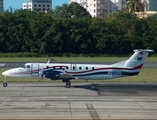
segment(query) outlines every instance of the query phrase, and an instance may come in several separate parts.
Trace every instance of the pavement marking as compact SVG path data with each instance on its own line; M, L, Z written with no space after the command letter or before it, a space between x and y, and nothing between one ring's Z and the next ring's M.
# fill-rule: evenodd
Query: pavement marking
M92 104L86 104L87 108L88 109L91 116L93 120L100 120L98 113L97 113Z
M72 110L70 102L70 97L68 95L68 98L69 110L71 117L72 120Z

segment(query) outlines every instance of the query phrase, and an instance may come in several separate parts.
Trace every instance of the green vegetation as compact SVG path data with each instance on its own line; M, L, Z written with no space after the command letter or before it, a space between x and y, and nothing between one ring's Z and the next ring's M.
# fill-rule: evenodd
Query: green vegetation
M36 11L33 12L25 10L15 10L14 12L11 10L6 11L2 14L0 14L0 53L11 53L16 54L18 51L23 53L16 56L18 57L25 56L29 57L36 56L34 57L55 55L58 56L70 56L79 54L91 56L96 55L101 55L106 54L114 56L127 56L132 53L132 49L144 48L148 48L157 51L157 15L144 19L140 19L136 18L133 14L126 11L119 11L108 16L103 19L96 18L92 18L86 10L77 3L73 3L69 5L65 4L62 6L57 6L56 9L43 14Z
M89 82L95 83L95 82L99 83L97 82L133 82L138 83L136 82L141 83L157 83L157 77L156 72L157 74L157 67L156 69L152 68L154 69L150 68L143 68L139 75L135 76L120 78L113 79L107 80L89 80ZM8 82L39 82L39 79L30 79L14 78L8 78ZM85 80L70 80L73 82L85 82ZM4 68L0 68L0 73L1 73L6 70L8 69ZM44 79L44 82L53 82L49 79ZM0 82L3 82L3 77L4 76L0 75ZM56 80L58 81L52 81L55 82L61 82L61 80Z

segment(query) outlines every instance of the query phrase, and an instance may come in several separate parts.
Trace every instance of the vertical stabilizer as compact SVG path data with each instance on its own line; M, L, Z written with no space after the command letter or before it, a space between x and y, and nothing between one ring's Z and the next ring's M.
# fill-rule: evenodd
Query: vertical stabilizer
M126 67L132 67L130 68L141 66L141 68L144 63L149 53L149 52L153 52L153 50L145 49L137 49L139 50L134 50L135 53L128 59L124 65Z

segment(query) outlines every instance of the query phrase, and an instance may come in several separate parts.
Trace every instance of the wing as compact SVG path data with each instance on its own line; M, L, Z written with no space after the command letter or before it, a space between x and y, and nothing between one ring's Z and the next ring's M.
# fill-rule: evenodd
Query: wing
M64 78L69 79L74 79L76 78L71 75L66 73L61 73L56 76L56 77L62 79L66 79Z

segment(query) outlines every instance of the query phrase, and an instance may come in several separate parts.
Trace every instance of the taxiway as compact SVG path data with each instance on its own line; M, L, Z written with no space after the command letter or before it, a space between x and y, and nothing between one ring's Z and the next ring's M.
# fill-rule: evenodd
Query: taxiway
M0 86L0 119L45 119L43 120L50 119L69 119L73 120L78 119L98 120L103 119L157 119L157 83L146 84L148 83L138 83L140 84L132 83L101 83L97 84L89 83L72 83L72 88L65 88L64 83L59 83L51 82L49 83L8 83L8 87L4 87Z

